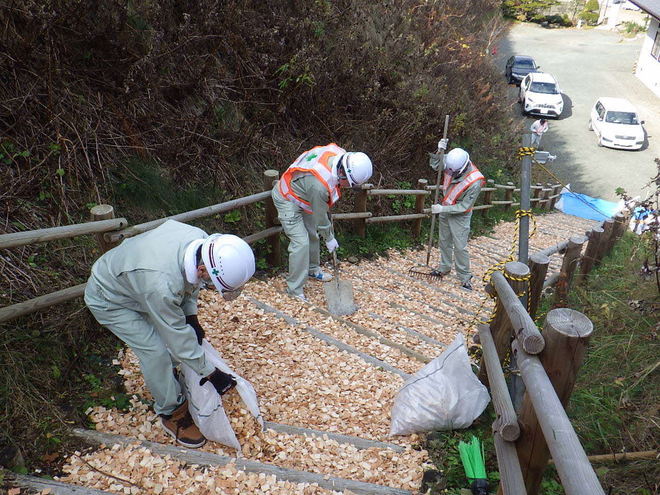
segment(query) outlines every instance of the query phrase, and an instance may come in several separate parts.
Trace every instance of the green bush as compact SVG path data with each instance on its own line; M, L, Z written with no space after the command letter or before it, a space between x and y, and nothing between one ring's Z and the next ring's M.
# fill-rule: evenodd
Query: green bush
M586 22L586 23L590 25L594 25L597 23L599 16L599 5L597 0L588 0L583 10L579 15L579 18Z

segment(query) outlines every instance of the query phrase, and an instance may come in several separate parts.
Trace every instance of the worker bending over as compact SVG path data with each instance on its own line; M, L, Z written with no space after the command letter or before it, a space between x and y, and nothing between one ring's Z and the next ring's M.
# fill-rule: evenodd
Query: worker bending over
M272 197L278 212L278 217L285 233L289 239L289 270L287 278L287 293L306 302L303 290L307 277L326 282L332 279L331 275L322 271L320 267L320 257L319 234L324 240L328 249L331 253L339 247L328 214L329 209L341 196L340 187L351 187L365 183L372 175L372 162L366 154L361 152L347 152L336 144L332 143L325 146L318 146L303 153L288 168L273 188Z
M221 371L207 362L201 344L204 332L197 318L197 298L201 286L213 287L219 291L225 300L235 299L255 271L254 253L246 242L234 235L213 234L209 236L197 227L169 220L153 230L128 239L102 256L94 263L85 291L85 303L100 324L106 327L130 347L138 357L146 385L154 398L154 411L160 415L163 428L181 445L191 448L201 447L206 440L192 420L180 384L172 369L178 363L185 363L198 373L201 384L209 380L221 395L237 384L234 377Z
M484 177L474 164L470 160L469 154L461 148L453 148L444 158L444 166L441 203L431 206L432 214L438 214L440 261L439 267L432 273L442 276L449 274L454 256L457 276L463 288L472 291L470 264L467 246L473 206L485 181ZM438 144L438 149L444 150L447 146L447 139L442 139Z

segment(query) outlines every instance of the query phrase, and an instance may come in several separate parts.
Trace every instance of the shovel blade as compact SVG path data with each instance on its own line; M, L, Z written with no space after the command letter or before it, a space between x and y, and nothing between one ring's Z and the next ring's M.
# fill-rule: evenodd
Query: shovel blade
M338 316L348 315L353 313L358 309L354 302L352 282L346 281L341 281L336 278L335 279L325 284L325 293L328 310L331 313Z

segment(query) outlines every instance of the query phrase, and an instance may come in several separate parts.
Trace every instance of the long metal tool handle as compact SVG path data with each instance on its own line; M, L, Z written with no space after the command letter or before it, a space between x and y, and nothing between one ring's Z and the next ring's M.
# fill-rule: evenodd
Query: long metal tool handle
M334 249L332 253L332 257L333 269L334 280L338 282L338 263L336 251L338 250ZM332 230L333 236L335 235L334 230L334 224L333 220L332 215L329 211L328 213L328 218L331 224L331 228Z
M438 168L436 182L436 186L434 200L433 204L437 204L439 196L439 191L441 179L443 172L444 154L444 150L441 150L440 157L440 164ZM431 213L431 225L429 234L429 238L427 252L426 264L428 267L430 260L431 252L436 216ZM448 129L449 121L449 115L446 115L444 124L443 135L443 139L447 138Z

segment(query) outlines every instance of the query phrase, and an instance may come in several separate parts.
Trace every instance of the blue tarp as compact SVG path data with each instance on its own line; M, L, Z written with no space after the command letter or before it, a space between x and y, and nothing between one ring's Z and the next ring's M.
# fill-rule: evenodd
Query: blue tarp
M601 221L614 216L619 211L621 207L620 203L612 202L578 193L571 192L564 189L561 194L561 198L556 204L556 208L565 213L587 219Z

